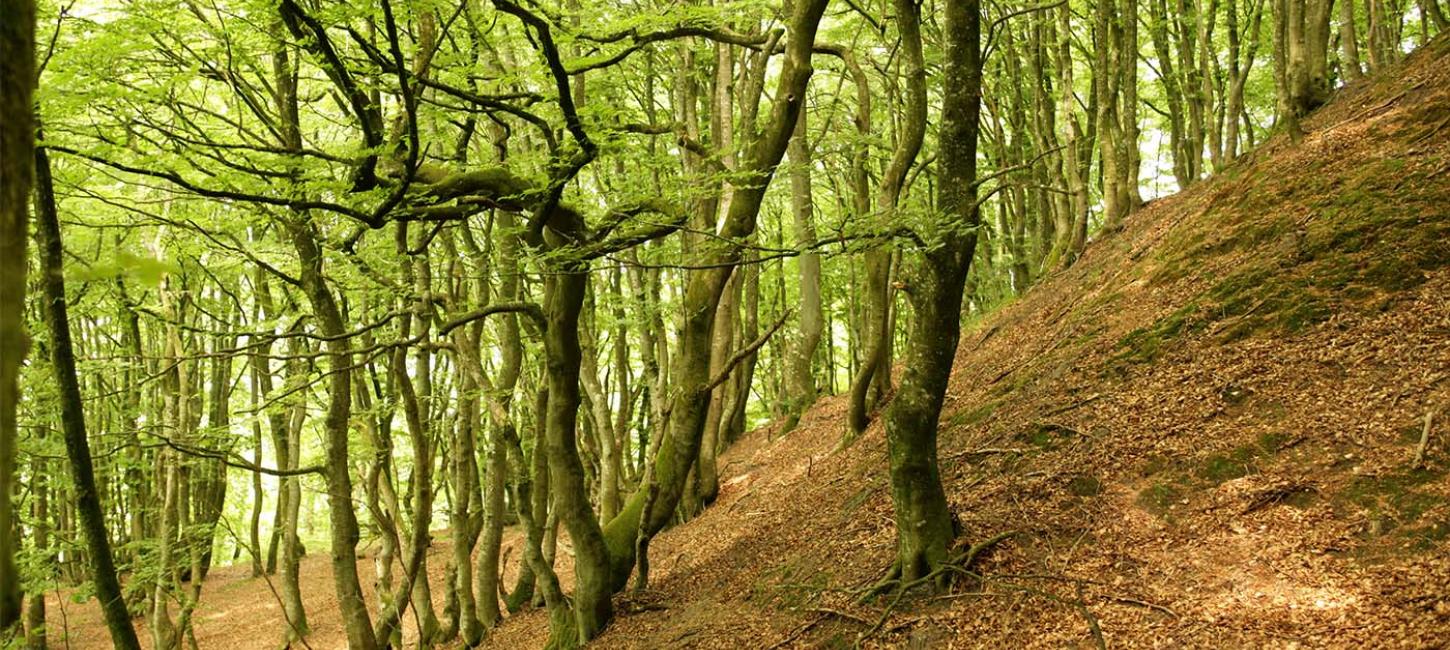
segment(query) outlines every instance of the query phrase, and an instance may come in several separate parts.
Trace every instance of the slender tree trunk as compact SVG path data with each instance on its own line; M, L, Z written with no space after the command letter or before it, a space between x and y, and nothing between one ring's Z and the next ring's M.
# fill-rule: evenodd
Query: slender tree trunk
M814 251L816 236L813 220L813 201L811 189L811 156L806 111L802 109L786 152L790 165L791 208L797 249L807 251L796 257L800 302L800 329L790 362L789 377L788 416L782 427L783 432L793 429L801 414L817 397L817 389L813 369L815 354L823 334L820 255Z
M330 517L331 555L334 585L349 644L353 650L373 650L378 647L356 570L356 550L360 534L353 506L348 436L351 411L351 375L352 355L342 315L322 273L322 252L318 245L313 225L305 214L298 214L286 223L300 263L302 283L323 336L329 337L325 344L328 363L328 398L324 427L326 446L325 461Z
M1428 18L1438 32L1443 32L1450 28L1450 24L1444 12L1439 5L1438 0L1417 0L1417 4L1421 11L1422 15ZM1343 4L1353 6L1353 0L1341 0Z
M1071 36L1068 7L1058 10L1056 63L1060 76L1060 109L1067 128L1067 136L1064 148L1064 175L1067 180L1070 212L1059 231L1054 253L1049 257L1050 266L1071 264L1080 255L1085 244L1088 212L1088 189L1083 169L1082 150L1092 139L1083 134L1081 126L1074 112L1076 103L1070 44ZM1171 75L1164 72L1165 85L1170 83ZM1160 57L1166 61L1165 49L1160 46ZM1180 183L1186 181L1186 171L1183 171ZM1182 125L1175 119L1172 123Z
M905 179L922 146L926 127L927 101L925 70L920 29L920 11L916 3L909 0L895 0L894 5L898 32L901 40L903 73L906 101L900 121L900 132L892 156L878 186L876 207L882 224L890 224L904 189ZM890 386L890 353L893 330L891 316L891 253L887 250L875 250L866 255L866 325L864 329L867 351L852 385L849 401L848 422L852 436L860 435L869 423L869 411L874 405L870 394L875 386L877 400L882 399ZM869 121L859 125L869 129Z
M31 461L32 522L32 540L36 555L43 564L44 575L52 573L55 556L51 549L49 500L50 482L45 461L38 458ZM26 624L28 631L26 638L26 647L30 650L45 650L47 646L46 611L44 586L32 592L26 608Z
M684 290L683 317L671 374L672 394L668 428L653 462L658 491L648 512L643 511L649 488L637 490L605 531L612 571L608 581L615 590L624 588L633 566L639 531L652 536L668 523L683 493L688 473L697 456L704 432L709 399L709 356L716 308L731 272L742 254L738 248L711 241L701 257L714 268L693 272ZM737 167L741 173L720 231L725 240L748 238L753 232L767 186L784 152L803 102L803 94L812 71L810 62L816 31L828 0L804 0L793 7L784 64L780 71L769 125L753 143L748 156Z
M1339 26L1341 53L1340 61L1342 73L1347 81L1352 82L1364 76L1360 61L1355 22L1355 0L1339 0L1340 9Z
M34 163L37 174L37 201L47 325L50 331L51 362L61 399L61 421L74 495L92 579L114 647L124 650L139 649L139 645L117 577L96 481L85 427L84 406L76 371L69 324L63 269L63 250L59 220L56 208L49 161L46 151L41 148L34 151ZM10 177L7 173L0 186L8 188ZM0 155L0 169L7 159ZM22 195L20 203L22 210L25 203ZM16 580L7 584L19 587ZM24 268L24 254L19 257ZM8 141L0 144L11 146ZM0 59L4 58L0 47Z
M264 506L263 479L261 469L263 461L263 437L261 419L253 419L252 427L253 463L258 469L251 473L252 503L251 515L248 522L248 535L249 551L253 578L260 577L264 574L263 553L260 530L261 517ZM251 408L254 413L259 413L261 400L259 374L255 366L248 373L250 382ZM255 345L261 343L253 338L250 343Z

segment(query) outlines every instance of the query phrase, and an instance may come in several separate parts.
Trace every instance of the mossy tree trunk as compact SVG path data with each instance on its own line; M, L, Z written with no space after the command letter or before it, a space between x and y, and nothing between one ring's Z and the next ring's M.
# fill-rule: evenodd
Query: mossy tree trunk
M670 373L673 390L667 430L656 455L653 478L658 487L647 513L643 507L652 489L642 485L605 529L611 565L611 587L622 590L634 566L637 532L651 536L667 525L683 494L689 472L700 450L709 403L709 356L714 333L715 312L735 263L740 260L741 248L729 242L744 240L754 232L757 216L773 173L783 156L802 105L804 91L812 73L811 58L817 26L829 0L811 0L795 3L789 25L789 38L769 121L737 170L739 180L731 194L729 210L720 230L721 239L698 243L697 253L708 268L692 274L684 291L679 342Z
M579 336L579 319L588 280L587 263L563 267L546 281L545 313L548 324L544 336L549 397L543 445L547 454L554 505L573 542L575 559L574 626L580 644L600 633L612 616L612 608L608 553L598 521L589 502L583 467L577 452L577 420L580 404L580 371L582 354ZM550 636L560 642L563 631L555 628Z
M945 5L943 30L946 40L938 167L940 178L937 200L942 219L935 232L922 235L939 244L922 254L908 280L908 292L914 313L901 385L886 412L886 432L890 462L891 491L898 531L897 568L903 583L931 574L948 560L949 547L954 536L953 522L940 479L937 451L937 426L958 343L963 289L976 246L979 215L976 197L976 161L981 81L980 44L980 4L978 0L948 0Z
M24 321L28 249L29 195L33 177L34 125L32 99L35 82L35 42L36 8L33 0L0 0L0 637L20 623L21 609L20 579L15 560L19 551L13 500L16 467L20 370L30 345Z

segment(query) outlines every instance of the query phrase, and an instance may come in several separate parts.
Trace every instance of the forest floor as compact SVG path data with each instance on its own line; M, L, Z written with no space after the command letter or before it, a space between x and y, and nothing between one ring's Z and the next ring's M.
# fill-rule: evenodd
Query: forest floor
M595 645L606 648L890 647L1443 647L1450 639L1450 237L1450 39L1440 38L1411 57L1398 73L1354 84L1308 120L1302 145L1278 136L1223 172L1178 195L1149 203L1117 233L1100 235L1079 261L964 333L941 425L941 473L966 545L1010 531L949 592L856 604L855 592L880 578L893 556L894 536L881 422L848 448L838 449L844 426L844 398L824 398L785 436L770 427L753 432L723 455L720 499L696 520L664 532L652 546L653 581L648 593L617 598L618 617ZM208 582L196 630L202 648L273 648L284 623L267 583L239 567L219 569ZM325 553L305 559L303 578L316 649L343 647ZM510 618L490 636L489 648L542 648L548 625L537 609ZM95 607L69 604L73 649L105 647ZM444 540L430 563L438 586L448 551Z

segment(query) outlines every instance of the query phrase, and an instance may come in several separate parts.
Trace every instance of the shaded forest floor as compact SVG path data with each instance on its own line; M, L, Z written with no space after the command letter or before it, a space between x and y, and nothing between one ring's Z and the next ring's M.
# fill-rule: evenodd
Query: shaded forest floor
M1308 120L1302 146L1277 137L1234 166L1184 193L1150 203L1119 232L1100 236L1083 258L963 335L941 429L942 477L968 543L1015 530L975 565L986 580L961 580L950 593L913 595L883 617L886 601L857 606L853 592L879 578L893 555L894 537L881 424L845 450L836 450L844 427L844 398L825 398L784 437L769 428L751 433L723 457L720 500L696 520L665 532L652 546L653 590L616 601L621 614L595 645L610 648L848 647L881 620L865 647L1094 647L1093 628L1111 647L1438 647L1450 638L1450 207L1450 39L1442 37L1411 57L1398 73L1355 84ZM272 647L284 624L267 584L239 567L219 570L207 585L197 629L202 648ZM343 647L326 556L312 556L303 564L314 648ZM541 648L547 619L534 610L511 618L490 637L490 648ZM68 617L75 648L105 647L94 605L70 605ZM1430 412L1436 410L1423 463L1414 459ZM430 563L438 586L448 551L441 541Z

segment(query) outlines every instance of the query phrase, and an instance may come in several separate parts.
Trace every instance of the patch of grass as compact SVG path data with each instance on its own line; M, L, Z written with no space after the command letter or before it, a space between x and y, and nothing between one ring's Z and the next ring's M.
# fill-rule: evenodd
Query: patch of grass
M1443 530L1450 522L1436 521L1416 527L1406 528L1420 521L1426 514L1450 502L1441 495L1419 489L1423 486L1442 479L1446 473L1442 468L1434 467L1412 469L1381 476L1359 476L1334 497L1336 504L1349 504L1368 511L1372 520L1380 524L1371 528L1372 533L1384 534L1405 527L1402 533L1413 537L1422 533L1429 535L1431 543L1445 537Z
M1160 473L1173 467L1173 461L1166 456L1158 455L1153 455L1148 458L1139 469L1139 474L1144 477L1150 477Z
M1234 479L1249 475L1257 471L1254 462L1258 455L1256 446L1246 446L1237 448L1226 454L1211 454L1202 462L1196 471L1197 477L1215 486Z
M1417 422L1401 428L1398 432L1398 439L1401 444L1417 444L1422 434L1423 425Z
M1015 436L1018 440L1044 450L1048 450L1054 448L1062 441L1078 434L1073 430L1062 426L1048 423L1038 423L1033 425L1026 430L1019 433Z
M1191 303L1160 319L1150 326L1132 331L1119 341L1118 347L1123 350L1114 357L1114 361L1130 363L1147 363L1156 360L1163 354L1165 345L1175 340L1183 334L1195 332L1203 328L1197 303Z
M1440 543L1450 537L1450 518L1445 518L1424 525L1402 530L1401 535L1409 540L1411 550L1421 552L1431 551Z
M949 417L944 428L948 430L973 426L986 420L996 409L1001 404L996 399L982 403L971 409L957 411Z
M1256 444L1263 454L1274 454L1278 452L1283 445L1290 441L1289 435L1281 432L1267 432L1259 435L1256 440Z
M1150 362L1159 358L1173 340L1201 331L1222 320L1221 344L1261 334L1293 334L1323 322L1334 313L1370 301L1369 309L1384 307L1376 294L1406 292L1423 284L1431 271L1450 265L1450 220L1445 219L1443 206L1450 203L1450 191L1432 175L1447 162L1432 155L1412 163L1400 156L1370 162L1352 170L1309 170L1291 179L1265 179L1239 183L1229 200L1210 207L1201 217L1170 234L1157 254L1158 266L1149 279L1157 285L1193 275L1206 261L1236 252L1253 252L1248 261L1182 309L1122 338L1116 361L1132 363Z
M1103 489L1103 485L1101 481L1095 477L1090 475L1079 475L1073 477L1067 484L1066 488L1069 493L1075 496L1082 497L1089 497L1096 496L1102 493Z
M1179 502L1183 496L1183 490L1179 485L1168 482L1157 482L1140 492L1136 500L1138 505L1149 512L1160 517L1166 515L1170 508Z

